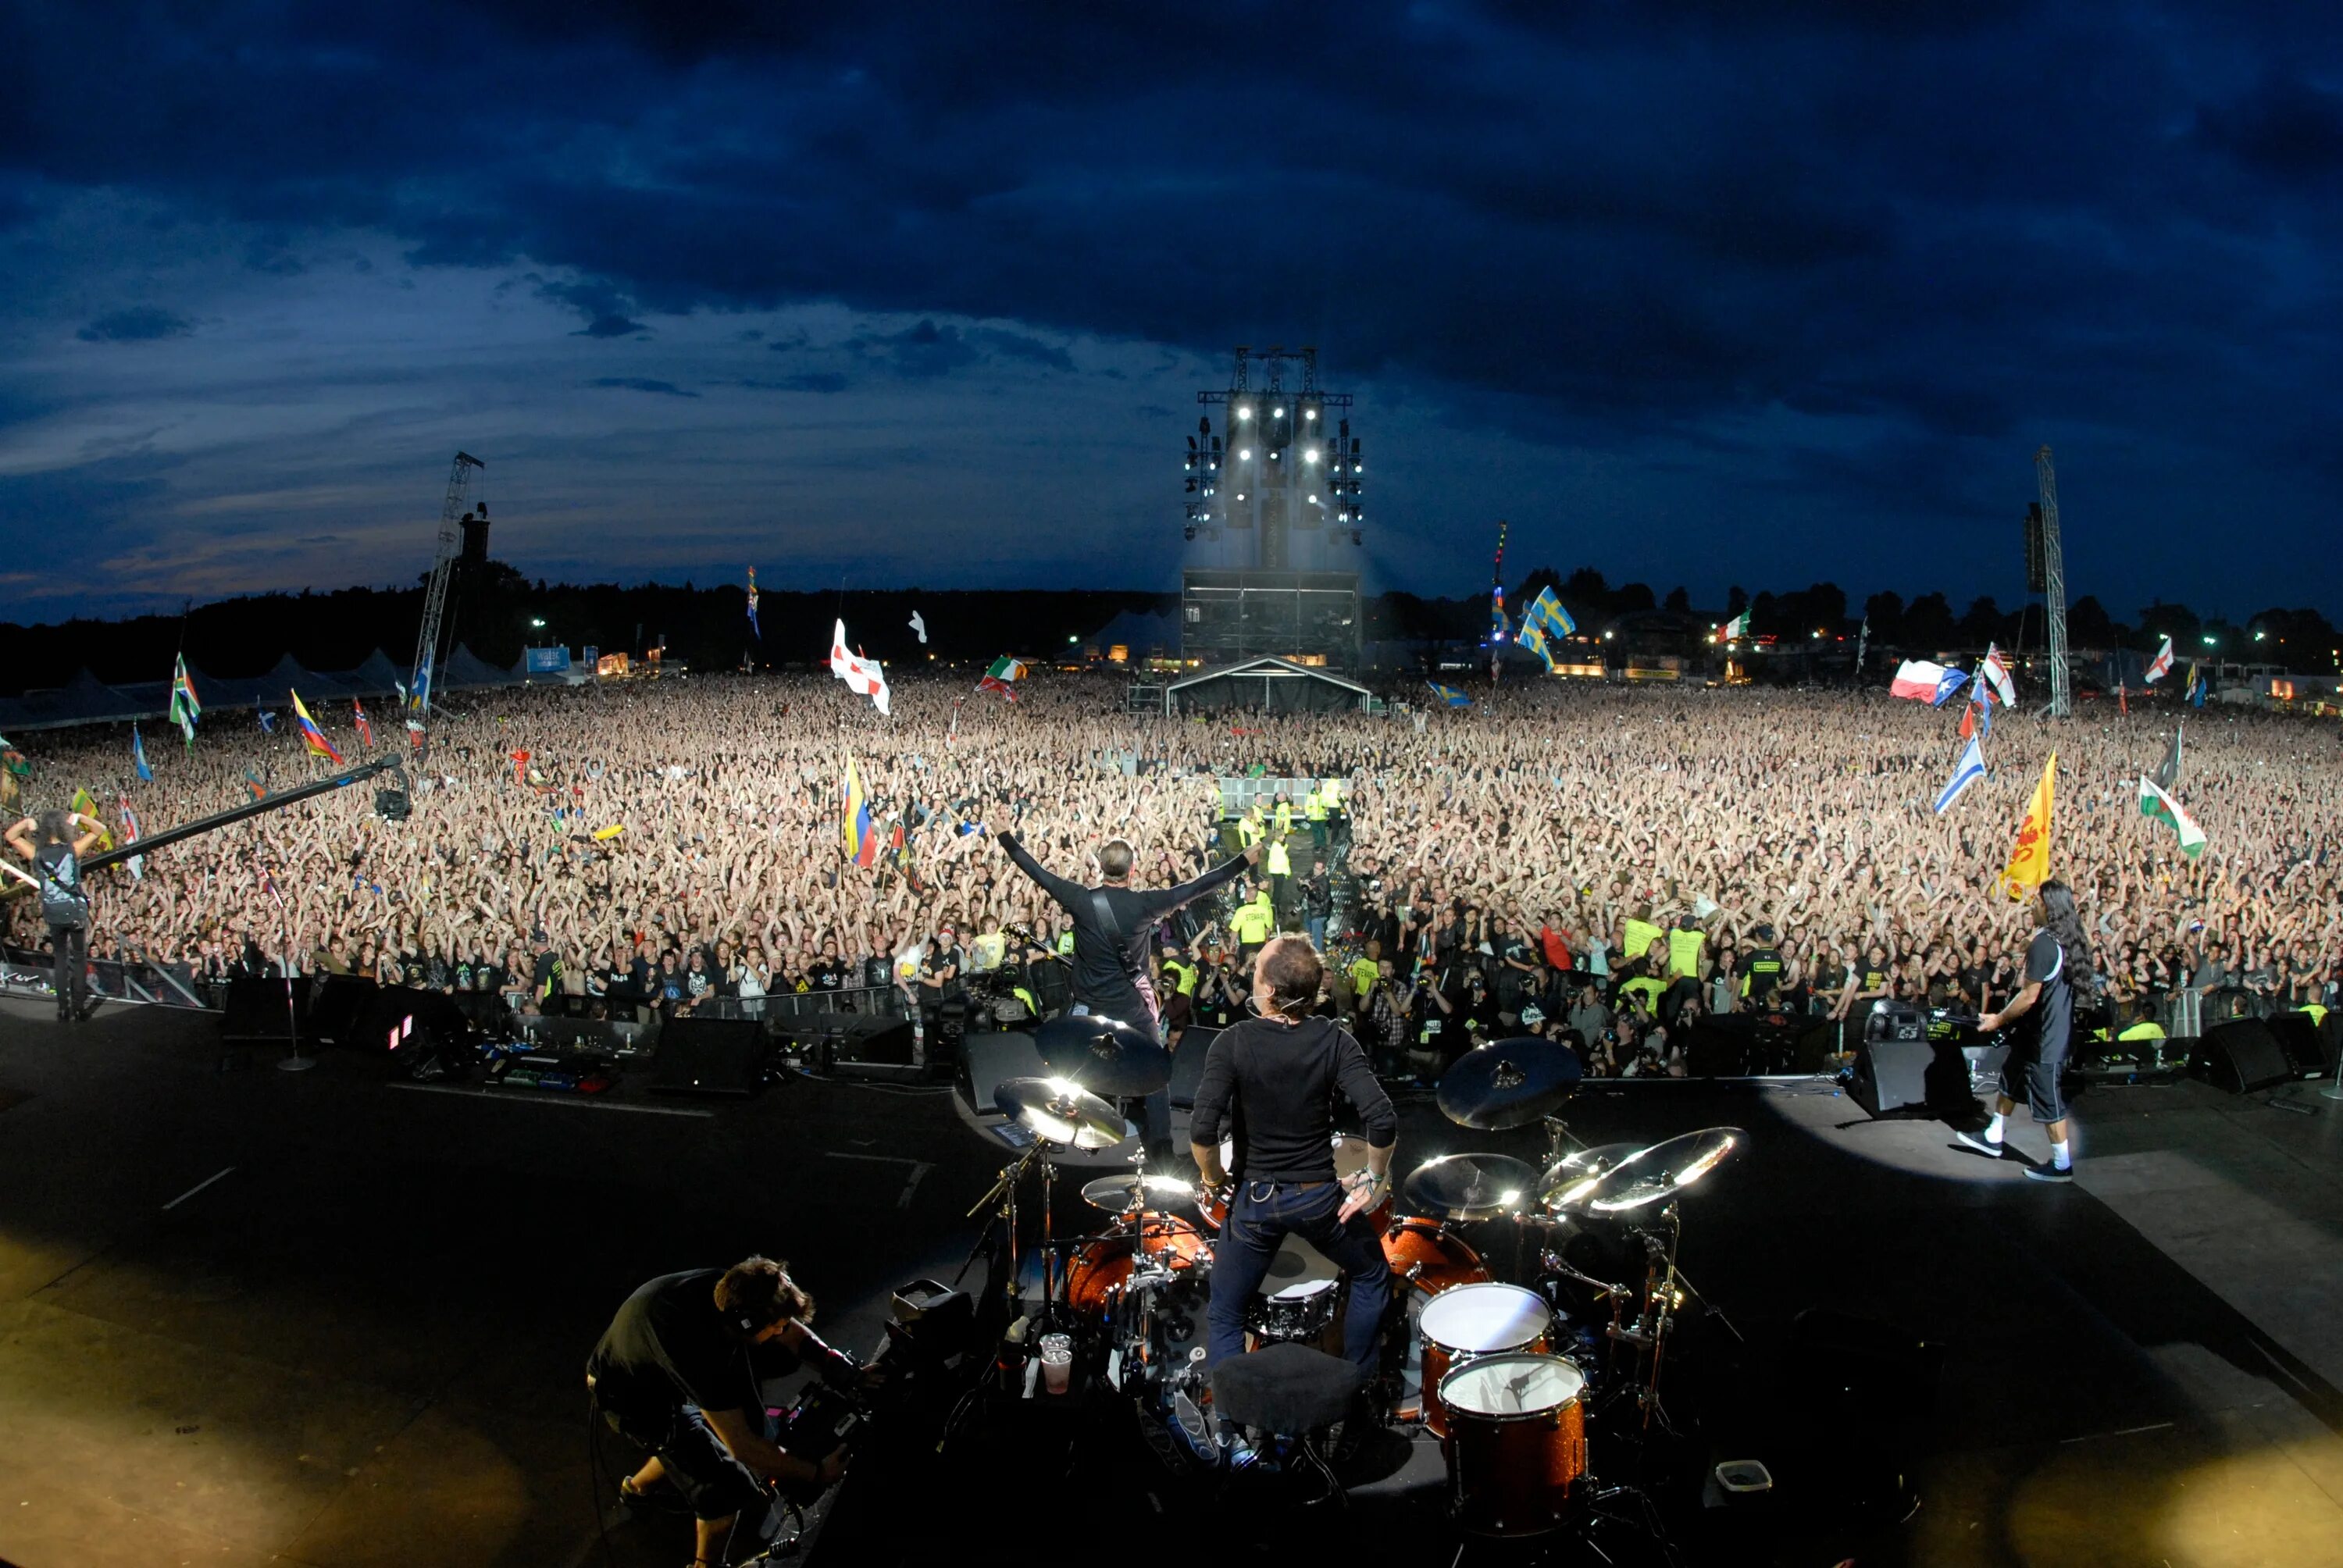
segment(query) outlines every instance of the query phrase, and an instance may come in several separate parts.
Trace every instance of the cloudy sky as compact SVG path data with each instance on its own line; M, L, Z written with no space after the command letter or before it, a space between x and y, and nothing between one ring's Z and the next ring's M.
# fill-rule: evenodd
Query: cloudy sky
M0 619L146 607L253 588L408 579L424 568L451 452L482 456L498 553L533 577L809 583L1169 587L1182 558L1179 459L1199 388L1225 384L1232 345L1317 344L1326 385L1353 392L1369 459L1365 562L1373 585L1453 594L1485 585L1496 518L1512 518L1513 567L1586 565L1715 602L1731 583L2024 595L2019 527L2039 444L2056 450L2071 586L2127 616L2159 591L2212 611L2339 601L2343 25L2331 6L1947 0L1538 0L1534 3L838 6L529 0L483 5L26 4L0 7Z

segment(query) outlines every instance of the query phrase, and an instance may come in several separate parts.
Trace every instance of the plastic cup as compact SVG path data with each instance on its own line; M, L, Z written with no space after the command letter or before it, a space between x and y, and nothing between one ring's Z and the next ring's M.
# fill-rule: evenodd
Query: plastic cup
M1041 1336L1041 1366L1046 1392L1054 1395L1066 1393L1070 1386L1071 1362L1071 1342L1070 1334L1051 1333Z

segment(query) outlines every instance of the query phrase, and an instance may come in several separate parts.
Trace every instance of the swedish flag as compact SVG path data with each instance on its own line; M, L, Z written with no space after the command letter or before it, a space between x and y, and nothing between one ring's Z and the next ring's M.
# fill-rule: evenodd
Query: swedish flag
M1575 632L1575 623L1560 603L1550 585L1543 588L1523 616L1517 644L1538 655L1551 672L1557 664L1555 648L1564 638Z
M1443 703L1451 708L1463 708L1472 705L1468 695L1460 689L1434 681L1426 681L1429 688Z

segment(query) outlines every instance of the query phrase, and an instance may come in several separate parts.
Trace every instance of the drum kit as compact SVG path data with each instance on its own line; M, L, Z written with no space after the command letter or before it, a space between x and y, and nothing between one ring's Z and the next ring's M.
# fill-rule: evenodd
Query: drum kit
M1678 1264L1681 1195L1735 1154L1746 1139L1739 1128L1712 1128L1649 1145L1578 1146L1557 1114L1579 1082L1577 1057L1562 1042L1529 1037L1487 1043L1461 1057L1439 1081L1438 1105L1453 1123L1492 1132L1544 1124L1548 1146L1543 1167L1501 1153L1454 1152L1415 1166L1392 1201L1370 1214L1393 1278L1384 1326L1384 1374L1369 1387L1373 1412L1389 1426L1437 1438L1444 1456L1450 1512L1461 1530L1504 1538L1566 1529L1611 1492L1590 1468L1590 1438L1634 1446L1659 1422L1661 1370L1675 1320L1694 1292ZM1052 1078L1011 1080L997 1090L997 1102L1036 1140L971 1211L998 1205L1016 1260L1017 1188L1036 1167L1043 1183L1041 1326L1073 1337L1078 1364L1139 1405L1142 1430L1167 1462L1211 1468L1221 1462L1211 1419L1205 1328L1215 1239L1226 1217L1225 1196L1173 1175L1121 1172L1088 1181L1081 1196L1110 1218L1099 1232L1058 1241L1048 1219L1056 1151L1111 1148L1129 1134L1122 1114L1101 1095L1142 1095L1169 1082L1169 1056L1136 1030L1085 1018L1041 1050ZM1345 1292L1339 1271L1297 1237L1290 1237L1246 1312L1248 1350L1279 1342L1339 1350ZM1333 1153L1338 1172L1364 1167L1365 1141L1337 1135ZM1013 1267L1007 1285L1014 1317L1023 1305Z

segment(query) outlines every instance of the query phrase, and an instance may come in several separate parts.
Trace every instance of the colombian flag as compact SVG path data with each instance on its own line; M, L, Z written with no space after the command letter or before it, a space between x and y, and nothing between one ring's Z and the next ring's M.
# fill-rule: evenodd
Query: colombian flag
M846 759L841 816L844 847L848 859L855 865L868 867L875 864L878 847L878 838L862 787L850 754Z
M292 704L305 745L313 754L324 757L337 766L343 765L344 759L329 744L296 692L291 692Z

